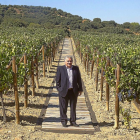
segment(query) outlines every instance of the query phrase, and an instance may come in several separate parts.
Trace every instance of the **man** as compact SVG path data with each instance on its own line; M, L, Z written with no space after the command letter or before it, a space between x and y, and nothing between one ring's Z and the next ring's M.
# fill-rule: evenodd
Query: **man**
M70 101L70 125L77 127L80 125L76 124L76 109L77 97L81 95L83 90L82 87L81 77L79 69L77 66L72 65L73 60L71 56L66 56L65 59L65 65L61 66L60 65L57 69L56 80L56 87L59 93L59 98L60 112L61 122L63 127L67 127L67 113L68 101Z

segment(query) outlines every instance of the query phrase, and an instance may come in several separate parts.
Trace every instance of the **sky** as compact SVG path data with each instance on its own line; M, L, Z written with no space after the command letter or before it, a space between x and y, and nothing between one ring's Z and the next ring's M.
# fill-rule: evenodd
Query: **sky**
M19 5L38 6L49 7L64 10L62 11L70 13L74 15L78 15L84 18L92 20L95 18L100 18L102 22L103 21L108 21L113 20L117 23L122 24L125 22L130 22L130 23L134 22L138 22L140 25L140 0L0 0L0 4L3 5Z

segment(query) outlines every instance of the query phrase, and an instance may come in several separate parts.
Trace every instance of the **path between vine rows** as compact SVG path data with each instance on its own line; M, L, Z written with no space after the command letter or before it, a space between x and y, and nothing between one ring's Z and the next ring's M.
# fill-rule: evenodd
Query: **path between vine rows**
M85 98L84 94L78 97L77 106L77 122L80 126L81 127L76 127L70 126L69 121L68 122L68 127L66 128L62 127L61 123L60 122L60 117L59 104L59 100L58 91L57 91L55 86L56 84L56 82L53 83L55 83L51 92L52 92L51 95L47 109L45 112L41 112L45 114L45 116L42 123L42 129L47 130L48 132L48 130L53 132L54 131L64 132L64 131L68 133L71 132L76 133L80 132L81 133L86 131L92 133L94 133L94 131L97 131L97 128L94 128L91 120L90 113L87 107ZM64 64L64 60L66 55L68 55L73 56L73 52L72 47L70 44L71 43L69 39L65 39L64 42L63 47L59 61L59 66L65 65ZM68 121L70 117L70 108L68 105L68 111L67 113L68 117ZM92 117L96 118L92 121L97 124L96 117L94 116ZM73 63L75 64L75 59ZM99 128L98 129L99 131Z
M133 106L127 103L121 105L125 108L129 108L130 106L131 111L130 113L132 117L131 126L128 131L122 123L123 119L120 114L120 129L114 129L114 125L115 111L114 112L115 105L114 101L115 97L113 93L113 89L110 89L110 102L109 111L106 111L105 92L105 84L104 87L103 101L99 101L100 90L96 91L95 90L95 68L94 71L92 80L89 75L87 76L83 68L83 64L80 63L79 57L75 50L75 46L73 42L70 38L66 38L59 44L59 50L54 61L50 70L50 72L46 72L46 77L43 77L42 70L42 66L40 63L39 72L40 70L39 89L35 89L35 94L34 98L31 94L31 88L29 88L29 96L28 107L24 109L24 96L23 87L20 87L19 91L20 113L20 125L15 125L14 114L15 110L14 101L13 90L9 91L4 97L4 103L6 110L7 119L7 123L2 123L2 111L0 108L0 140L8 140L6 139L13 140L54 140L77 140L82 139L80 140L109 139L128 139L126 140L133 139L140 139L140 116L133 107ZM79 67L81 74L83 85L84 91L82 97L84 97L91 117L91 121L94 123L98 122L98 125L94 125L94 131L65 131L64 129L59 131L55 131L47 129L42 128L42 121L45 120L48 107L54 92L58 92L55 89L55 76L58 65L62 65L64 63L63 60L64 55L61 55L66 53L66 50L69 50L69 54L74 56L74 63ZM98 88L100 89L100 84ZM29 85L31 84L29 81ZM46 68L47 71L47 65ZM100 77L99 80L100 83ZM1 108L1 103L0 106Z

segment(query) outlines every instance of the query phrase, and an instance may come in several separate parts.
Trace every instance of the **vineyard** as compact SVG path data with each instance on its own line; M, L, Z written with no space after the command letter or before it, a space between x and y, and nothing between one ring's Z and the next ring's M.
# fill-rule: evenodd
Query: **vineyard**
M91 62L94 58L95 63L96 62L98 61L98 69L99 69L103 68L105 73L105 77L110 86L116 86L115 81L115 75L116 65L119 64L121 68L120 71L121 74L119 87L120 93L120 100L128 100L134 97L134 96L139 98L140 88L140 61L139 63L140 57L139 47L140 45L139 36L135 36L135 38L131 35L123 36L125 35L119 36L121 35L95 35L79 33L74 33L73 36L75 40L78 43L77 48L82 58L83 56L84 60L87 60ZM110 67L108 67L108 71L106 65L107 58L110 59Z
M105 78L106 84L106 94L107 110L109 110L109 91L110 87L114 87L115 90L114 95L116 95L115 102L115 113L116 117L115 122L115 127L118 128L119 118L119 111L123 114L126 119L126 124L129 128L130 115L121 107L119 107L119 101L123 102L126 101L130 102L134 100L139 104L140 94L140 54L139 50L140 46L139 36L129 35L125 35L99 34L94 34L77 32L73 32L72 36L73 36L76 45L76 49L79 55L80 59L84 66L85 72L87 72L87 76L88 75L90 71L90 78L92 78L94 65L96 64L96 73L95 77L96 87L96 92L98 89L98 79L99 71L101 74L101 83L100 89L101 93L100 96L100 100L102 100L103 88L103 82Z
M4 108L2 94L7 92L10 88L14 88L15 99L16 111L16 121L18 125L19 123L19 104L18 91L18 87L24 85L25 102L24 104L25 108L27 107L28 97L28 81L31 76L32 82L32 94L34 97L35 93L34 70L36 71L36 77L37 81L36 85L38 89L39 85L38 80L38 65L39 63L43 63L43 75L45 78L45 63L49 64L48 65L48 71L47 69L48 72L51 66L53 60L54 61L55 54L60 41L62 40L64 36L64 32L59 30L60 31L51 30L45 31L42 29L37 30L33 29L26 30L23 28L24 29L16 28L11 28L9 29L5 29L1 30L1 34L0 53L0 68L1 66L0 73L0 90L1 100L3 108L3 120L6 121L5 111Z
M5 29L1 30L1 34L0 39L1 37L0 52L0 65L1 69L0 70L1 78L0 91L3 91L5 88L10 87L13 79L12 77L12 73L10 69L7 70L6 68L12 59L13 55L14 56L16 57L16 61L17 65L20 61L20 60L24 54L27 54L27 59L28 61L26 65L23 63L22 62L18 68L18 74L17 72L18 78L18 82L17 80L18 85L24 84L23 83L25 73L29 73L31 65L31 61L32 57L36 58L37 52L38 54L43 45L47 47L46 50L45 54L46 56L53 55L51 52L53 48L53 45L55 49L54 42L56 46L63 37L65 35L61 32L63 31L56 31L52 30L44 31L43 29L37 30L34 29L26 30L23 28L22 30L18 28L12 28L7 30ZM25 68L26 66L26 70Z
M32 129L31 125L36 125L37 117L42 118L39 114L42 108L48 109L44 104L49 96L49 89L51 89L54 81L56 71L64 45L64 39L66 36L65 31L60 29L51 29L47 30L43 29L26 28L3 28L0 32L0 82L1 108L3 114L1 116L3 122L7 122L6 117L9 123L13 118L9 119L6 115L4 105L12 104L2 98L7 96L14 96L15 113L11 113L14 117L16 124L22 124L20 125L14 125L16 130L20 129L20 130L24 129L25 136L24 137L30 139L30 134L33 138L34 133L38 138L38 135L42 136L45 140L46 136L45 132L40 133L40 131L33 130L26 136L27 129L24 125L28 126L27 128ZM137 112L140 113L139 105L140 103L140 53L139 49L140 43L140 37L132 34L125 35L92 33L77 31L71 31L72 38L67 38L72 42L70 42L73 49L73 54L75 59L76 65L78 65L80 69L83 82L86 88L84 86L84 92L86 92L92 105L101 106L97 104L106 101L106 108L95 107L100 110L95 113L99 118L101 114L100 109L103 110L107 114L109 119L114 115L113 122L115 119L114 127L119 129L119 112L123 116L125 125L128 130L124 129L122 132L126 131L129 133L131 117L130 112L130 108L125 109L126 105L128 107L131 103L135 103ZM77 135L77 139L90 139L88 135ZM115 135L117 130L111 130L110 134ZM97 138L101 136L101 132L97 133ZM55 134L54 139L59 137L59 134ZM8 110L14 111L10 105ZM11 91L13 91L11 95L6 94ZM49 138L51 139L53 134L49 134ZM4 139L8 139L6 136L2 135ZM93 102L94 97L97 102ZM115 108L114 113L112 107L112 106ZM111 100L110 97L116 97ZM22 88L23 92L19 92ZM109 115L110 111L113 115ZM71 47L68 44L67 47ZM134 131L140 131L135 129ZM108 117L104 115L103 117ZM10 98L13 100L13 97Z

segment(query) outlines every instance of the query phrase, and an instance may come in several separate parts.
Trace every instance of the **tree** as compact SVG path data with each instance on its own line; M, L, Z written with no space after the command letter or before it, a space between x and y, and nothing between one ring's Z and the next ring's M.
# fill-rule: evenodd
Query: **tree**
M63 11L60 9L58 9L57 12L59 15L63 15Z
M132 22L130 28L132 30L135 32L139 32L140 31L140 27L139 23L135 22Z
M91 22L91 27L95 29L98 29L103 27L101 23L97 22Z
M101 23L103 27L114 27L118 24L114 21L112 20L110 21L104 21Z
M131 25L130 22L125 22L124 24L123 22L123 27L126 28L130 29Z
M109 26L114 27L118 24L113 20L110 20L109 22Z
M42 27L38 24L34 23L30 23L28 27L31 28L37 28Z
M28 25L28 23L20 19L9 18L5 17L3 23L2 21L2 26L7 26L14 27L12 26L21 27L27 27Z
M54 24L50 23L52 22L48 22L44 24L43 23L43 27L49 29L50 29L54 28Z
M86 31L92 27L89 25L92 25L87 22L85 23L80 24L80 29L84 31Z
M101 19L99 18L95 18L94 17L93 22L101 23Z
M105 27L109 26L109 22L108 21L104 21L101 23L103 27Z

